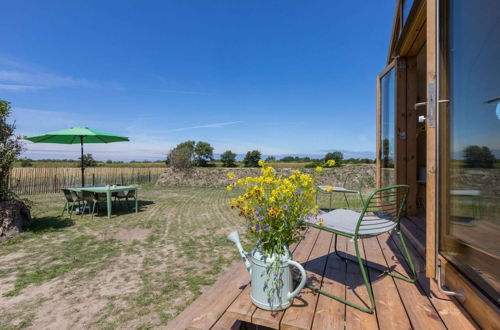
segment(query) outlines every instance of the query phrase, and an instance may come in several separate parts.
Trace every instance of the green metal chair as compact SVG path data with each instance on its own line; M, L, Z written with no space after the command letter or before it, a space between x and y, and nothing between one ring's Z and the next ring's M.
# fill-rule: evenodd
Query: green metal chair
M89 214L91 214L92 220L97 207L97 211L99 208L99 204L102 203L107 202L107 199L105 194L82 190L82 198L84 201L89 211ZM85 209L84 207L82 214L81 212L81 216L82 218L85 213Z
M318 204L318 195L321 193L325 194L329 194L329 210L332 210L332 200L333 194L343 194L344 199L349 210L351 207L347 195L350 194L358 195L362 205L364 201L362 194L362 190L367 187L363 181L361 176L354 172L346 174L342 186L333 186L333 191L327 191L329 186L325 185L319 185L317 190L316 199L316 204Z
M363 306L349 301L321 290L311 285L308 285L312 290L365 312L369 313L373 313L375 306L374 298L370 282L367 275L367 270L364 262L360 255L359 240L363 238L373 237L394 230L398 233L399 238L404 251L404 256L410 268L411 276L407 277L384 269L370 265L366 265L393 277L413 283L416 281L416 273L412 258L406 246L402 231L400 229L400 217L402 212L405 207L409 188L407 185L394 185L375 190L369 197L364 204L363 210L359 212L343 209L338 209L316 217L324 221L322 225L312 222L311 223L313 227L333 233L335 236L334 246L336 255L342 259L355 262L359 264L364 283L368 292L370 303L370 307ZM337 234L351 239L354 243L356 255L356 259L341 255L337 249Z
M71 218L75 205L81 206L80 205L82 201L76 192L72 191L68 189L62 189L63 192L66 199L66 201L62 212L61 215L62 217L64 214L64 212L67 212L70 217Z

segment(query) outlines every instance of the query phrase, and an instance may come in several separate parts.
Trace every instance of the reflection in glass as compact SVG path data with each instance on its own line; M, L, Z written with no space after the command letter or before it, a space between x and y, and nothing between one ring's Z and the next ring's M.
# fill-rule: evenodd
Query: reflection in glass
M500 95L500 0L455 0L448 3L448 29L449 87L450 106L449 111L449 133L448 188L449 214L441 238L443 254L486 293L497 305L500 298L500 164L500 123L496 113L499 101L491 101Z
M414 3L414 0L407 0L403 1L402 11L403 25L405 24L407 20L410 13L412 7Z
M394 162L395 142L395 69L393 68L381 78L381 153L380 157L381 161L382 179L382 186L386 186L395 184Z

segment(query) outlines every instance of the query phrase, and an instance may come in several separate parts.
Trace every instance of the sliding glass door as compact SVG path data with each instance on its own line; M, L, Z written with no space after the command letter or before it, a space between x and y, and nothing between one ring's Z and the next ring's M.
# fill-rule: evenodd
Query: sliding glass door
M500 0L453 0L442 3L442 32L441 59L444 70L441 79L441 99L449 99L449 103L442 101L440 108L442 115L442 169L443 173L441 202L442 210L440 240L441 254L454 265L497 305L500 299L500 119Z

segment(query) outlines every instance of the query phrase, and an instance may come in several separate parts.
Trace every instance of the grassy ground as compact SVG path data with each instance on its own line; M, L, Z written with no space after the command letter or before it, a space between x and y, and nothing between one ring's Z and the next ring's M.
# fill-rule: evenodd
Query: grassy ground
M60 216L63 198L59 195L43 195L29 196L34 204L32 211L35 220L29 231L15 238L0 243L0 329L35 328L69 328L73 327L106 328L143 328L159 326L166 323L200 294L204 286L212 284L223 270L237 259L235 248L224 239L231 230L242 228L240 219L227 207L231 196L224 189L140 186L141 211L137 214L123 210L119 216L108 217L73 216L73 220Z
M74 215L72 219L60 216L63 198L60 194L32 195L34 222L28 232L0 243L0 329L39 328L148 328L164 325L188 305L232 263L237 260L236 250L224 237L233 229L242 229L242 222L228 207L230 199L236 192L229 193L222 188L161 187L146 185L140 187L141 211L137 214L124 208L117 210L119 214L109 219L103 215L96 217ZM342 207L344 203L341 194L334 197L334 207ZM321 207L328 207L328 195L320 195ZM246 241L248 248L253 244Z

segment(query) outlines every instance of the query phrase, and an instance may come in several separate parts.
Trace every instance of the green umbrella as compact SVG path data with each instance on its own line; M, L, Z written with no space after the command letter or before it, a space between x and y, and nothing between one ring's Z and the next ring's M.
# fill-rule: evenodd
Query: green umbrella
M81 144L81 162L82 186L85 186L84 175L83 152L83 143L107 143L129 141L128 137L116 135L111 133L96 130L85 127L73 127L73 128L56 131L40 135L27 137L24 139L37 143L47 143L70 144Z

